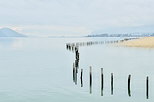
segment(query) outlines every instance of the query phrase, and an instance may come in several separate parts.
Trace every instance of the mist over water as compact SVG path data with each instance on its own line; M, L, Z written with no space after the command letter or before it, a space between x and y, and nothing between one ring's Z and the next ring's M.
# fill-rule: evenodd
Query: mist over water
M76 60L75 53L66 49L66 43L86 42L91 41L106 41L119 40L123 38L0 38L0 100L3 102L73 102L92 102L96 101L101 102L103 101L108 102L118 101L131 102L144 102L146 101L153 102L154 98L154 90L152 86L154 85L154 74L153 76L154 70L153 71L154 63L154 49L144 48L140 48L118 47L111 44L98 44L90 46L82 46L78 48L79 53L78 72L76 79L77 83L75 84L73 81L73 64ZM89 69L90 65L92 68L92 91L90 95L89 76ZM146 77L149 76L149 99L146 99ZM101 68L103 68L103 79L104 77L103 95L101 95ZM129 97L128 92L128 83L127 83L129 74L131 74L131 81L130 85L131 97ZM111 73L113 73L113 95L111 95ZM81 69L83 69L82 82L83 86L81 88Z

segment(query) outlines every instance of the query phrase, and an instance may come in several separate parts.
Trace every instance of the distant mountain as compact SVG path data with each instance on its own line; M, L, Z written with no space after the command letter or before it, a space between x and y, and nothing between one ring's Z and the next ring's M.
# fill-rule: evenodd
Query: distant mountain
M15 31L9 28L1 28L0 31L0 37L26 37L26 36Z

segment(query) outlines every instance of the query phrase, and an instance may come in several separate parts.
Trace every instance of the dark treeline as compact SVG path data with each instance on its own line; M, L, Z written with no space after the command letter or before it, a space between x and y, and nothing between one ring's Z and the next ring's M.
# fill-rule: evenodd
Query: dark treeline
M101 34L89 35L85 37L154 37L154 33L144 33L146 34L140 33L132 33L128 34L130 33L120 34L112 34L104 33L106 34Z

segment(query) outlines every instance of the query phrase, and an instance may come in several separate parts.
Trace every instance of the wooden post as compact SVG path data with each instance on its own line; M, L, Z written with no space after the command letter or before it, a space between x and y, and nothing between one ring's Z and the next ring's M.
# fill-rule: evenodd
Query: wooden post
M111 95L113 95L113 73L111 73Z
M101 96L103 96L103 92L104 82L103 72L103 68L101 68Z
M74 78L75 80L75 85L77 85L77 67L75 66Z
M81 82L81 87L83 87L83 69L81 69L81 78L80 76Z
M78 73L79 64L79 60L77 58L75 61L75 65L76 73Z
M128 78L128 95L131 96L131 92L130 85L131 75L129 75Z
M146 80L146 98L149 99L149 77L147 75Z
M92 67L90 65L90 95L92 92Z
M75 82L75 64L73 62L73 82Z

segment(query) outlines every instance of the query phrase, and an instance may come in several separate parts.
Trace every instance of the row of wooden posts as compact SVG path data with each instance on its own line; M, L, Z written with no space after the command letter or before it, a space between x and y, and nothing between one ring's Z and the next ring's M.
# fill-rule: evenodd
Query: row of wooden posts
M83 46L89 46L101 44L108 44L117 43L130 40L135 39L133 38L126 38L128 39L117 40L103 41L93 41L83 42L69 43L66 44L66 49L70 50L71 51L77 51L75 50L79 48L80 45L80 47Z
M101 81L100 79L101 83L101 96L103 96L104 92L103 94L104 86L104 79L103 68L101 68ZM92 71L92 67L90 67L89 70L89 80L90 92L91 95L92 91L92 80L93 82L92 78L92 74L93 76ZM146 80L146 99L149 99L149 78L147 75ZM131 75L128 75L128 96L131 96ZM114 91L114 76L112 72L111 75L111 85L110 83L111 87L111 95L113 95ZM81 81L81 87L83 87L83 69L81 69L80 79ZM76 78L76 83L74 84L77 84L77 78L77 73L72 73L75 74L76 74L75 76Z
M97 44L103 44L104 42L104 41L102 42L88 42L78 43L66 44L66 48L71 51L75 52L75 62L73 64L73 81L77 86L77 76L79 75L77 75L79 71L78 72L79 68L79 45L81 46L88 45L86 46ZM104 81L103 68L101 68L101 96L103 96L104 92L103 94L104 86ZM89 72L89 81L90 91L90 95L92 92L92 67L90 67ZM146 99L149 99L149 78L147 75L146 80ZM128 75L128 96L131 96L131 75ZM111 74L111 95L113 95L114 91L114 77L112 72ZM81 81L81 87L83 87L83 69L81 69L80 79ZM125 39L123 40L117 41L105 42L108 43L113 43L125 41L130 40L132 39Z
M71 51L74 51L80 47L78 46L82 47L80 46L89 46L101 44L105 44L116 43L120 42L123 40L118 41L118 40L114 41L95 41L83 42L69 43L66 44L66 48Z
M79 49L76 45L76 47L74 47L75 51L75 62L73 64L73 80L76 85L77 83L77 75L79 67Z

